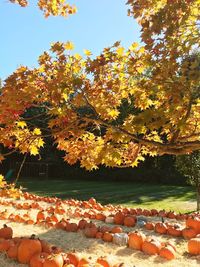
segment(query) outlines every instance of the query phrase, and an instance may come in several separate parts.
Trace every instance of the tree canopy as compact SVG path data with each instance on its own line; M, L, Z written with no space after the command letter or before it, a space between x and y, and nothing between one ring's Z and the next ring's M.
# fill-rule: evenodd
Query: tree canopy
M4 146L9 148L9 153L1 155L1 159L14 151L36 155L44 144L45 138L51 136L58 148L66 153L64 158L70 165L80 161L81 166L89 170L97 168L101 164L113 167L137 166L138 162L144 160L146 155L187 154L200 149L200 59L199 55L200 35L200 0L164 0L158 1L128 0L129 11L129 16L136 18L141 27L141 36L142 46L134 42L129 48L122 47L119 41L112 46L105 48L99 56L94 57L91 51L85 50L83 55L73 53L74 45L70 42L63 43L59 42L52 44L50 50L43 53L38 60L38 67L32 69L22 65L3 82L0 99L0 143ZM42 0L37 3L42 6L45 16L65 14L58 10L66 4L61 0L50 1ZM41 108L42 112L38 116L45 118L45 122L48 127L41 128L34 124L34 115L26 116L31 108ZM25 5L26 1L10 1ZM54 12L51 4L58 9Z

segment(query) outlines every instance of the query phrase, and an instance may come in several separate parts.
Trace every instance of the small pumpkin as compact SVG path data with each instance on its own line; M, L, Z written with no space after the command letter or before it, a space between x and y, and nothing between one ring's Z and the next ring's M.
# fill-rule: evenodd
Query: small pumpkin
M114 217L114 223L116 224L123 225L124 223L125 216L124 213L123 213L119 211L119 212L116 213Z
M13 235L13 231L11 227L8 227L5 223L3 227L3 228L0 229L0 238L9 239L11 239Z
M128 227L134 227L136 223L136 217L132 216L126 216L124 219L124 225Z
M113 234L108 232L105 232L103 235L102 239L106 242L112 242L113 240Z
M160 253L159 252L161 248L161 244L157 239L153 238L148 238L143 242L142 247L142 251L147 254L151 255L155 255Z
M112 263L110 259L107 257L99 257L96 261L97 263L104 267L112 267Z
M63 267L64 262L63 259L62 255L60 254L54 254L47 256L44 261L43 266L44 267Z
M186 239L188 239L195 238L197 234L196 235L196 231L192 228L187 228L189 227L185 228L182 230L182 236Z
M78 254L76 253L71 252L67 254L68 259L69 257L70 264L72 264L76 267L77 267L80 260L80 258Z
M156 223L155 226L155 232L162 234L166 234L167 232L167 227L165 223Z
M175 251L172 246L168 245L165 246L160 249L159 255L162 257L168 259L166 260L171 260L175 258Z
M49 255L48 253L42 252L41 253L37 253L32 256L30 260L29 267L43 267L44 262Z
M85 228L84 231L85 236L89 238L95 238L98 231L97 227L93 227L89 228Z

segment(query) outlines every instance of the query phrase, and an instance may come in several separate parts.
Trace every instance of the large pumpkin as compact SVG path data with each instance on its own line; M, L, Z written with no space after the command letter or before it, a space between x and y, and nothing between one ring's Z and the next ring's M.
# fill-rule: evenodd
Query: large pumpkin
M128 246L133 249L140 250L142 249L142 245L145 240L145 235L143 233L137 231L129 233Z
M188 241L188 252L193 255L200 255L200 237L195 237L197 238L193 238Z
M42 247L41 243L37 238L36 240L34 235L32 235L31 238L23 239L20 244L18 248L18 261L21 263L25 263L23 264L29 263L32 256L37 253L41 253L42 251Z

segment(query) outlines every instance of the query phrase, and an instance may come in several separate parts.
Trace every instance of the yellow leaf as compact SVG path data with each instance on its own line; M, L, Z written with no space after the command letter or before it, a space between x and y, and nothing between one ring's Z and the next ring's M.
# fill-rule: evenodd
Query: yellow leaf
M74 48L74 44L71 42L69 41L65 43L64 48L67 50L73 50Z
M132 51L135 51L136 49L139 45L137 42L136 42L132 43L132 45L128 48Z
M35 146L31 146L30 151L31 156L32 155L36 155L39 154L38 148Z
M20 122L17 122L17 126L23 129L25 129L23 128L27 126L26 122L22 121L18 121Z
M91 51L90 51L86 49L84 49L84 54L87 56L91 56L92 55Z
M115 109L114 109L110 111L109 110L108 116L109 114L112 118L116 118L119 114L119 111Z
M37 135L41 135L41 130L39 128L35 128L33 132L33 134Z
M123 47L119 47L116 49L116 53L120 56L122 56L124 52L124 48Z

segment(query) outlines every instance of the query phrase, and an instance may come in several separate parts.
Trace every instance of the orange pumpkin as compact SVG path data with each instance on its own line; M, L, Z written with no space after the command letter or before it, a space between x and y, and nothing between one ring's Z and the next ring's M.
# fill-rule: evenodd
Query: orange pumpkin
M111 230L112 233L122 233L123 231L123 229L122 228L118 226L114 226Z
M8 227L5 223L3 227L3 228L0 229L0 238L11 239L13 235L13 231L11 227Z
M162 234L166 234L167 232L167 227L165 223L156 223L155 226L155 232Z
M168 234L173 236L178 237L182 235L182 228L179 224L175 224L173 225L168 227L167 232Z
M152 222L147 222L145 225L145 229L150 230L154 230L155 224Z
M71 252L67 254L67 256L69 259L70 263L74 265L76 267L77 267L80 260L79 255L76 253Z
M108 232L105 232L103 235L102 239L106 242L112 242L113 238L113 234Z
M0 251L8 251L11 246L15 244L14 243L12 240L1 239L0 242Z
M112 262L106 257L101 257L97 259L96 262L102 266L105 267L112 267Z
M43 267L63 267L64 262L63 259L62 255L60 254L54 254L47 256L45 260L44 259Z
M21 263L29 263L30 260L33 255L37 253L41 253L42 251L42 247L41 243L37 238L36 240L34 235L32 235L31 238L23 239L19 245L18 250L18 261Z
M80 259L78 264L77 267L84 267L88 266L89 267L89 265L90 261L86 258L85 257Z
M137 231L129 233L128 246L133 249L140 250L142 249L142 245L145 240L145 235L143 233Z
M200 238L198 237L194 238L193 238L188 241L188 252L193 255L199 255L200 253Z
M136 223L136 217L132 216L126 216L124 219L124 225L128 227L134 227Z
M92 228L85 228L84 231L85 236L89 238L95 238L98 231L99 230L95 227L90 227Z
M80 229L84 229L86 226L88 222L84 219L81 219L78 224L78 228Z
M114 217L114 223L116 224L123 225L125 217L124 213L120 212L117 212Z
M195 230L192 228L184 228L182 231L182 236L186 239L190 239L196 237L196 235L197 235Z
M44 262L49 254L44 252L39 253L35 254L31 257L29 265L31 267L43 267Z
M162 257L168 259L166 260L171 260L175 258L175 250L171 247L173 246L167 245L165 246L160 249L159 255Z
M19 243L11 245L7 251L7 256L12 259L17 260L18 252Z
M161 248L161 244L157 239L151 238L149 238L145 240L142 245L142 251L147 254L152 255L159 254L159 252Z

